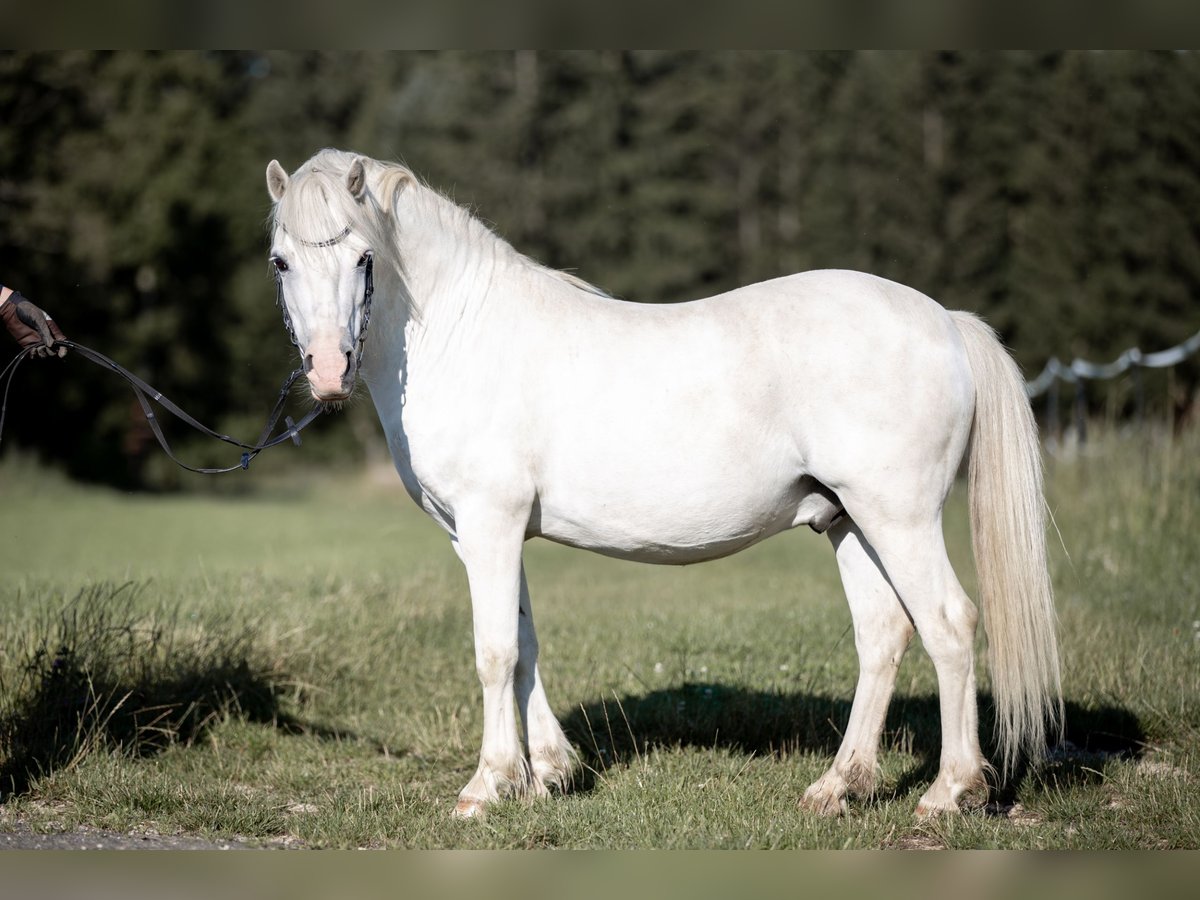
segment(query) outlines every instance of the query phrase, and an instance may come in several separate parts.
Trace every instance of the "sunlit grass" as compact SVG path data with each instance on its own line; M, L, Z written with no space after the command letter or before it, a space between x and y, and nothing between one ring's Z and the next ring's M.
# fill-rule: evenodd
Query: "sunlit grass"
M904 661L885 734L880 791L841 820L814 820L795 806L805 786L822 772L844 726L856 675L850 621L827 542L805 531L786 534L728 560L682 569L640 566L533 541L527 557L549 697L587 765L573 794L549 802L500 804L482 824L453 822L447 813L475 765L482 720L473 665L465 578L443 535L397 489L332 473L246 497L136 496L76 487L25 464L0 466L0 720L0 768L10 776L0 813L51 830L78 826L236 836L256 842L315 846L1012 847L1200 846L1200 599L1200 435L1099 435L1074 457L1050 460L1049 497L1069 558L1053 536L1053 571L1061 620L1070 741L1042 771L1024 773L987 812L918 825L912 811L936 764L939 727L933 669L917 644ZM951 555L968 591L974 590L963 496L955 494L946 517Z

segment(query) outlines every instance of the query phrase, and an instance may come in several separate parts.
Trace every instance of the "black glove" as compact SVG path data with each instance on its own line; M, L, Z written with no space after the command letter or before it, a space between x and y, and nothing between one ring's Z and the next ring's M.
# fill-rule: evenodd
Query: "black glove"
M34 356L45 357L56 354L60 358L66 355L67 347L60 342L66 338L51 318L42 310L18 292L13 292L0 307L0 316L10 333L22 348L35 347Z

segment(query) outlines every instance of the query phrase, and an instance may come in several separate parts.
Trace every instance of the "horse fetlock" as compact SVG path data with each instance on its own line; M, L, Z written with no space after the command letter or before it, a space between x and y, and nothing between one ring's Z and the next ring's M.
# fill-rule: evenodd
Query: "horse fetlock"
M840 767L846 786L846 790L849 795L857 798L868 797L874 793L876 782L876 768L873 763L869 764L862 762L853 762Z
M558 742L530 749L530 764L535 785L547 792L565 793L573 780L577 765L577 753L560 733Z
M489 755L481 759L480 773L492 788L492 792L496 797L513 796L522 796L530 789L533 777L529 762L521 753L514 756L496 757Z
M975 809L985 805L989 796L989 787L982 763L974 772L948 772L944 769L919 801L916 810L916 815L922 819L950 813L959 813L965 809Z

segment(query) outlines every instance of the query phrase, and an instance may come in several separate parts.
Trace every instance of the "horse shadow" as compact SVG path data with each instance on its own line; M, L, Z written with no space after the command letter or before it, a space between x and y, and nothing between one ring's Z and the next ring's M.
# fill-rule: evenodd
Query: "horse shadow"
M799 691L757 690L717 683L688 682L642 694L615 695L582 703L561 721L565 731L579 751L582 765L573 790L588 793L610 769L626 767L653 749L721 749L742 754L780 758L800 754L831 758L838 748L851 706L851 698ZM1110 757L1139 758L1146 747L1146 734L1136 715L1119 705L1086 706L1070 701L1066 702L1064 738L1036 774L1023 763L992 794L999 805L1012 804L1018 789L1032 776L1060 787L1102 781L1097 764ZM916 760L894 784L886 785L872 800L885 803L903 797L935 778L940 752L940 713L937 695L895 696L884 724L883 748L910 753ZM993 731L991 694L979 694L981 736L986 757L998 758L990 737Z

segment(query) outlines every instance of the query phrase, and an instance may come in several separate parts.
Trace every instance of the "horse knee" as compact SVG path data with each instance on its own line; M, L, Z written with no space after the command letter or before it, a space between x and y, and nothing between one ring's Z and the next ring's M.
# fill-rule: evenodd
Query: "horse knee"
M855 644L861 668L873 672L882 672L888 669L898 668L915 631L913 624L906 616L900 615L881 627L875 623L855 628Z
M928 623L924 623L920 629L923 643L928 654L935 664L969 665L973 657L977 617L973 605L968 610L956 611L942 610Z
M939 617L941 629L957 643L966 645L969 649L973 644L978 622L978 612L976 607L964 594L958 602L948 604L941 609Z
M519 661L519 652L516 646L489 645L481 648L477 654L476 661L476 669L480 682L484 685L493 685L505 682L512 679Z

